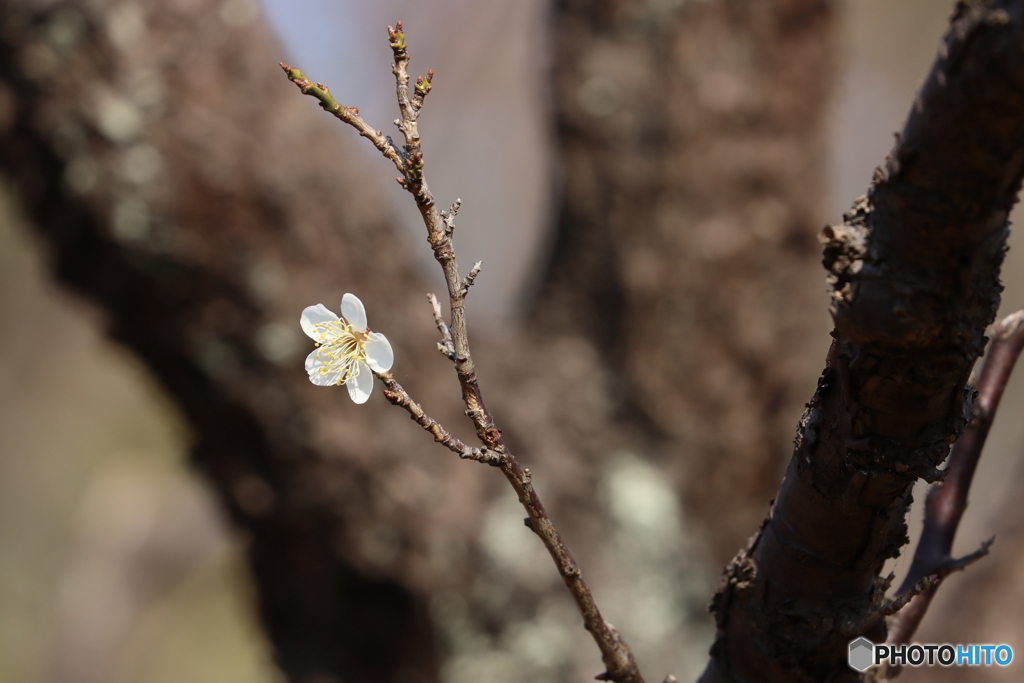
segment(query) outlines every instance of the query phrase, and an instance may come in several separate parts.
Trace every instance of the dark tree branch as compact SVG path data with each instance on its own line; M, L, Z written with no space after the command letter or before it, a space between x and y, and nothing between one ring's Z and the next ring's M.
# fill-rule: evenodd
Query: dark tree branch
M1024 175L1024 1L977 0L959 3L949 31L896 146L876 175L867 197L858 200L842 225L823 230L835 328L827 365L799 426L794 456L768 520L748 548L728 567L713 605L719 631L703 681L841 681L858 679L845 661L847 643L859 634L881 641L885 623L878 617L879 573L886 558L897 556L906 540L905 515L915 479L937 480L950 445L966 427L972 393L966 383L1000 299L999 269L1005 249L1008 216Z
M910 569L898 592L901 597L927 577L963 568L963 562L951 557L953 541L960 521L966 508L969 489L994 417L1007 382L1024 345L1024 310L1005 317L995 328L978 385L978 394L973 406L971 423L953 447L948 461L948 473L943 482L932 487L927 496L923 530ZM889 626L888 643L908 643L924 616L938 587L935 583L912 598L906 606L894 616ZM988 549L989 540L982 549Z

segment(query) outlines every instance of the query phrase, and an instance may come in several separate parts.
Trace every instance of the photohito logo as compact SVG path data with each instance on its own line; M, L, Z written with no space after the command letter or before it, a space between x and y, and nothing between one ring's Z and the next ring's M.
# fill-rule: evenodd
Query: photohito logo
M849 643L848 660L850 667L860 672L887 661L890 665L897 666L993 666L1008 666L1013 660L1013 650L1009 645L1003 644L996 645L992 644L955 645L945 644L881 645L873 643L863 636Z

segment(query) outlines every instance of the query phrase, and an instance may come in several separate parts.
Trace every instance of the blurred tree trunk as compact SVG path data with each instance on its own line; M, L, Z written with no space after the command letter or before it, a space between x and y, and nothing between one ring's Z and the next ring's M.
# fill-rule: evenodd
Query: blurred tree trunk
M56 278L100 309L111 337L134 351L167 390L192 430L194 463L205 473L234 522L251 538L250 555L263 621L282 668L292 681L436 681L438 661L424 595L359 552L367 533L389 517L374 510L374 472L387 470L388 460L368 465L362 451L378 453L392 427L341 409L345 392L317 393L299 369L306 347L296 325L301 309L333 293L332 309L347 288L360 293L380 327L430 333L428 314L421 325L396 323L407 317L395 300L416 286L359 167L326 118L295 93L275 64L282 56L253 3L204 0L190 3L53 2L25 0L0 5L0 162L26 213L48 245ZM400 554L403 543L400 532L388 551Z
M835 76L833 2L822 0L667 2L556 0L554 31L554 93L564 187L553 259L534 311L535 326L549 334L576 335L595 345L612 383L612 425L676 475L692 525L704 531L716 561L725 562L755 529L777 487L791 447L795 421L811 389L828 342L817 232L823 223L825 115Z

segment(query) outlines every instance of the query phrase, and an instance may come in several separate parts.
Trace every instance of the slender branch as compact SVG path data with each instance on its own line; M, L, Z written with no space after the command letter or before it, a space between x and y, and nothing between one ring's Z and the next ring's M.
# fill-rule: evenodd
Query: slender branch
M442 337L442 341L438 343L438 350L451 360L454 360L454 349L450 331L443 317L439 302L434 294L430 293L427 297L431 305L435 323Z
M395 28L388 27L389 43L394 55L393 73L396 79L396 93L401 116L395 123L406 139L401 153L388 138L371 128L359 117L356 108L338 106L324 85L313 85L300 71L281 65L303 93L316 97L327 111L354 127L398 167L402 175L397 181L414 197L427 230L427 239L443 272L448 291L451 321L446 325L435 296L429 296L442 341L438 347L453 360L462 391L462 397L483 448L468 447L428 416L388 372L376 375L386 386L385 397L392 403L401 407L439 442L463 458L476 460L499 468L515 491L528 516L527 525L541 539L556 565L583 618L584 624L600 649L606 670L596 678L621 683L643 683L635 658L617 630L603 618L580 570L533 488L530 470L522 467L502 439L501 433L483 399L469 345L466 321L465 298L480 271L479 261L463 279L460 275L452 242L455 216L462 201L457 200L448 212L438 211L424 176L424 165L417 122L423 99L432 87L433 71L416 81L414 96L409 95L408 54L402 23L397 21Z
M401 112L401 118L395 123L405 135L407 145L418 145L420 140L417 125L419 106L415 106L410 99L408 92L409 77L407 68L410 57L406 49L405 37L402 22L398 20L394 29L388 25L389 44L394 54L393 72L396 78L398 104ZM419 97L420 107L422 104L422 97ZM432 79L433 73L431 69L430 74Z
M477 261L467 275L462 281L460 287L460 294L464 297L468 292L470 288L474 283L482 268L482 261Z
M936 568L934 572L917 580L894 599L887 602L876 612L877 616L889 616L899 613L916 597L928 592L934 592L947 576L958 571L962 571L979 560L988 555L990 547L994 542L993 536L982 543L976 551L957 559L949 558ZM889 642L896 643L890 636ZM904 640L898 642L908 642Z
M463 459L473 460L494 466L500 466L505 459L505 455L492 450L468 446L448 432L442 425L425 413L421 407L394 378L392 373L374 373L387 387L383 394L389 402L406 410L414 421L434 436L436 442L440 443Z
M457 198L450 207L448 212L442 211L440 213L445 233L450 236L454 233L455 225L455 219L461 206L461 199Z
M394 163L400 172L405 172L405 164L399 152L391 140L380 131L373 128L362 119L357 108L353 107L346 107L338 103L330 93L328 88L320 83L313 84L300 70L292 68L283 62L279 64L289 78L300 90L304 94L314 97L319 101L322 108L344 122L356 128L362 136L370 140L383 155Z
M924 577L937 573L944 567L960 562L950 557L953 542L959 523L966 508L969 489L995 414L1009 377L1024 346L1024 309L1008 316L996 325L978 385L978 395L974 403L971 422L962 437L956 442L949 457L948 474L944 482L931 488L927 494L924 527L910 569L897 594L906 593ZM889 626L888 643L908 643L924 616L937 589L936 585L914 597L894 618ZM987 552L989 541L981 546ZM973 557L975 553L961 560Z

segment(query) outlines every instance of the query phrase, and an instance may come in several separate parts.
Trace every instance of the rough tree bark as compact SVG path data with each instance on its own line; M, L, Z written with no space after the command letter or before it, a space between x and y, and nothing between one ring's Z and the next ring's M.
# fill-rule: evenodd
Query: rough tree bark
M801 421L794 456L770 516L760 532L730 565L714 604L720 632L702 681L859 681L845 661L847 643L857 635L884 636L879 573L886 558L897 556L906 540L905 516L913 483L919 478L936 481L950 445L967 425L972 394L966 379L985 344L984 329L993 320L1001 291L998 274L1005 250L1008 217L1024 175L1024 80L1024 2L979 0L958 3L950 30L893 151L878 171L867 196L857 201L842 225L825 228L825 261L833 300L834 342L816 392Z
M725 563L762 517L779 480L792 436L793 415L798 414L817 370L811 363L827 329L821 307L816 233L823 223L824 183L823 124L834 71L834 4L827 0L797 0L652 3L623 0L557 0L554 30L554 96L564 182L553 261L533 315L536 329L592 340L614 379L615 424L676 475L687 511L719 562Z

